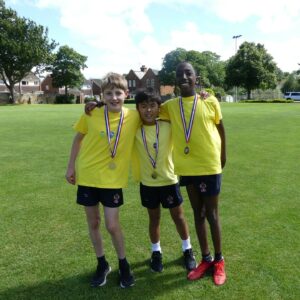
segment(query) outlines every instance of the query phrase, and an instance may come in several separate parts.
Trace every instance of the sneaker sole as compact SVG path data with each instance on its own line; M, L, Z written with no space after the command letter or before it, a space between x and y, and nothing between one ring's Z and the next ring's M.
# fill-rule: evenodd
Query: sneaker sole
M121 283L120 282L120 287L123 288L128 288L134 286L134 283L130 284L132 285L125 286Z
M104 280L101 284L97 285L92 285L92 287L100 287L105 285L107 281L107 279L106 281L107 276L111 271L112 270L110 266L109 267L109 268L105 275Z

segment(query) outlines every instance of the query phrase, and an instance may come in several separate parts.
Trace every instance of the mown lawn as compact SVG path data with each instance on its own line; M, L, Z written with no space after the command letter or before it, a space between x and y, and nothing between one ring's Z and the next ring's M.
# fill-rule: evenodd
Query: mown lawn
M176 299L300 299L299 265L300 233L299 211L300 143L300 104L222 104L228 144L228 162L224 172L220 208L223 232L223 248L226 261L228 281L223 287L215 287L210 276L195 282L188 282L181 261L181 244L167 211L162 214L162 243L165 269L163 273L155 274L149 271L148 263L150 252L148 237L148 223L146 211L141 207L138 192L138 186L131 181L125 192L125 204L121 210L121 217L126 240L127 254L136 278L136 286L123 291L117 284L117 261L109 236L104 234L106 255L113 269L106 286L96 289L89 288L89 279L94 270L95 260L87 233L86 223L82 208L75 204L75 188L65 182L64 175L73 136L72 125L83 110L82 105L48 105L0 106L0 299ZM200 253L194 229L191 209L184 189L183 192L186 201L184 205L186 216L189 222L193 246L199 261Z

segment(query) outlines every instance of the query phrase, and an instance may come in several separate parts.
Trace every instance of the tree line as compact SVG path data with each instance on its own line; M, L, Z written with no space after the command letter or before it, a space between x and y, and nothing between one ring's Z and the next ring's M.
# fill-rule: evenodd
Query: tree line
M5 1L0 0L0 78L9 90L11 102L15 102L14 88L33 68L35 73L40 74L45 71L52 72L53 87L65 87L66 96L70 87L80 87L84 81L82 71L86 66L87 57L78 53L73 49L66 45L59 47L56 53L54 51L58 45L55 41L48 38L48 29L27 18L19 17L17 12L5 6ZM164 85L176 85L175 78L175 72L177 64L182 61L190 61L199 75L198 80L198 86L205 88L210 88L217 94L223 95L234 87L239 87L245 90L248 99L252 98L250 93L255 89L273 89L280 84L282 92L300 90L300 70L290 73L285 73L278 68L273 58L262 45L248 42L244 42L239 48L236 54L226 61L222 61L219 55L210 51L199 52L194 50L188 51L182 48L178 48L166 54L163 60L162 68L159 73L160 82Z

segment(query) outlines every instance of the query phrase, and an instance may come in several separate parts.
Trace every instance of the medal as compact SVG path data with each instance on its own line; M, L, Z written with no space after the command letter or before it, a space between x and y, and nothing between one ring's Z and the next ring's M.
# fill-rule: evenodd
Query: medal
M157 173L154 171L151 176L154 180L155 179L157 178Z
M185 118L183 104L182 97L179 98L179 103L181 119L184 131L184 132L186 143L190 143L189 142L191 135L196 109L198 97L197 94L195 94L191 113L188 128ZM184 153L187 154L188 154L190 150L188 146L187 145L184 149Z
M153 145L154 150L155 148L155 158L152 157L150 152L149 151L148 145L147 143L145 131L143 125L141 128L141 133L144 146L145 149L147 153L151 164L153 168L153 169L157 168L156 167L156 163L158 154L159 146L159 125L158 121L155 122L156 128L156 141ZM153 172L151 176L154 179L156 179L158 175L157 174L155 170Z
M119 143L121 131L123 123L124 117L124 113L122 109L120 113L120 118L119 123L117 128L117 132L115 137L115 141L112 149L111 141L113 134L110 130L109 116L107 106L105 106L104 111L105 122L106 128L106 132L109 148L111 155L112 160L116 155L117 149ZM111 161L108 166L110 170L111 169L112 170L116 168L116 164L112 161Z
M114 170L116 168L116 164L114 162L110 162L108 166L110 168L108 169Z

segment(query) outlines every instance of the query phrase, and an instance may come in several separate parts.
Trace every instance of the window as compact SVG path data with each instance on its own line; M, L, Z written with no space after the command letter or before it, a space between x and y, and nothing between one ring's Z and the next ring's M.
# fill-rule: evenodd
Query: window
M39 81L34 81L34 85L39 85Z
M22 81L21 84L23 85L27 85L27 81Z
M153 79L151 79L151 87L153 87L154 89L155 84L155 80Z
M135 87L136 87L136 81L134 80L132 80L132 86Z
M150 87L150 79L146 79L146 87Z
M132 85L132 81L130 80L128 80L128 87L131 87Z

